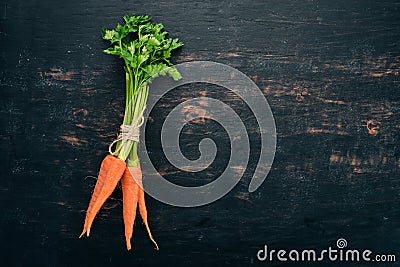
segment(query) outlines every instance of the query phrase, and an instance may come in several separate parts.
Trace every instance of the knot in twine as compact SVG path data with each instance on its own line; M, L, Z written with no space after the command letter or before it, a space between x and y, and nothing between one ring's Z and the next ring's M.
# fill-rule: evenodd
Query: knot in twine
M144 107L137 119L133 121L131 125L123 124L120 127L120 133L117 138L117 139L112 142L109 146L109 152L112 156L113 155L117 154L128 140L132 141L139 142L140 134L140 128L143 124L144 122L144 118L143 114L146 107ZM120 145L117 147L115 151L112 151L112 149L113 145L118 142L121 141Z

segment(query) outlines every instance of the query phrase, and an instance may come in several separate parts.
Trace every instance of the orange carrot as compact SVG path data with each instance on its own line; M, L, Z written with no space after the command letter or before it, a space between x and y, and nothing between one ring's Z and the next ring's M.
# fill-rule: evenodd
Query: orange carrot
M144 193L142 186L142 174L140 164L137 166L131 166L127 167L122 180L123 202L123 213L125 228L125 234L127 249L130 250L131 246L130 240L132 236L135 217L136 217L136 209L139 204L139 210L145 225L151 241L155 244L156 250L160 250L150 231L147 219L147 212L145 204Z
M117 184L124 172L126 166L125 162L111 155L107 155L104 159L101 165L99 174L87 211L85 219L84 226L83 230L80 236L81 237L86 233L89 237L91 227L94 219L96 215L106 200L111 194L114 190Z
M145 203L145 196L142 184L142 173L139 164L138 168L140 173L140 175L138 175L138 179L141 186L139 188L139 211L141 216L144 223L150 239L154 244L155 245L157 250L159 250L159 248L151 233L148 222L147 217L147 209Z
M139 194L139 187L133 178L128 168L126 168L121 181L122 190L123 198L123 216L125 231L125 238L126 242L127 250L131 250L131 239L133 232L134 223L136 215L137 205Z

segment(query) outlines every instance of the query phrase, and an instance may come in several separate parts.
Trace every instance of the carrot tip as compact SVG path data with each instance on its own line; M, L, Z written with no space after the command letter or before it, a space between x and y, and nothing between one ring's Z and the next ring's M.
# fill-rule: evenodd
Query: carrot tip
M84 236L85 232L85 230L83 230L79 237L79 238L83 238L81 237Z
M147 221L144 221L144 223L146 227L150 240L154 243L156 251L157 250L159 250L158 244L157 244L152 235Z
M126 244L128 252L130 249L131 251L131 244L130 239L126 238Z

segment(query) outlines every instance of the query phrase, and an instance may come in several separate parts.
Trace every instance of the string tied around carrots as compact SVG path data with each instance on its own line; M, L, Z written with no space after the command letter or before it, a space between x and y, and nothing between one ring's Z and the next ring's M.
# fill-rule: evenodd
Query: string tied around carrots
M144 122L144 118L143 114L146 107L145 105L144 107L137 118L133 121L131 125L126 124L122 124L120 127L120 134L119 134L117 139L112 142L109 146L109 153L112 155L116 155L120 150L125 142L129 140L136 142L139 142L140 134L140 128L143 124ZM117 146L117 147L114 152L112 149L113 145L118 142L121 141L121 145Z

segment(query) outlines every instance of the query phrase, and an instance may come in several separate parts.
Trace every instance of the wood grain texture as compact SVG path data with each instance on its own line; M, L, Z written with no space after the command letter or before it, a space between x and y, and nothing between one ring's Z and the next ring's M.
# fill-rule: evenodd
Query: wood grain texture
M248 0L240 1L95 1L3 0L0 5L0 144L1 258L11 266L113 266L117 265L136 266L203 266L207 264L222 266L258 266L256 253L265 244L278 249L323 249L334 245L338 238L345 237L352 248L367 248L379 253L397 253L398 262L381 266L399 266L400 214L400 147L400 85L400 2L387 0L305 1ZM232 66L249 76L262 90L272 109L276 121L278 142L275 160L268 178L259 190L249 195L247 189L260 149L257 124L250 111L237 96L223 88L207 85L188 85L171 92L159 103L149 119L147 145L158 170L168 179L177 183L194 186L211 181L215 175L221 173L228 161L229 141L223 129L213 121L194 121L184 128L181 138L183 151L188 158L198 158L197 145L205 135L214 138L218 145L218 157L210 168L197 175L178 171L168 164L160 146L159 135L163 120L170 110L184 99L201 96L219 98L236 110L245 121L253 152L250 163L240 184L224 198L210 205L189 209L172 207L148 198L149 222L160 247L160 252L154 251L141 224L137 224L133 240L133 251L127 253L124 247L121 196L118 190L100 213L93 227L93 235L88 239L78 239L84 217L84 211L95 183L91 176L96 176L100 163L121 122L124 102L124 80L120 61L101 52L106 46L100 35L101 27L113 27L121 16L130 11L150 15L156 21L164 23L167 30L186 44L174 57L175 63L197 60L211 60ZM365 266L354 262L345 266ZM268 266L282 266L278 261ZM298 262L293 266L309 266Z

